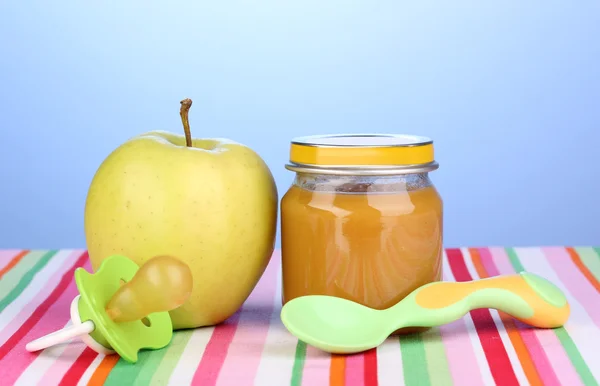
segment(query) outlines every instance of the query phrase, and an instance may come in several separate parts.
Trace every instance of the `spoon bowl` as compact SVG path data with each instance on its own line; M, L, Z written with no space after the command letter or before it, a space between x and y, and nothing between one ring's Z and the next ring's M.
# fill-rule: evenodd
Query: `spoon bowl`
M355 302L341 298L321 295L297 297L286 304L281 313L281 319L286 328L301 341L332 353L350 353L367 350L383 342L389 334L389 322L380 311L367 307Z

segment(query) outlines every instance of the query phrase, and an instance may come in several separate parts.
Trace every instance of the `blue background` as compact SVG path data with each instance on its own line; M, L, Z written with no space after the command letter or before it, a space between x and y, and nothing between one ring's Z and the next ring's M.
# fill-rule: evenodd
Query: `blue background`
M84 247L83 210L87 189L97 167L110 152L129 137L153 129L180 131L179 101L186 96L194 100L191 117L194 135L230 137L255 149L271 167L282 196L294 176L282 167L287 160L289 140L296 135L365 131L413 133L433 137L441 168L431 176L445 199L445 241L447 246L518 245L600 245L600 174L597 169L597 151L600 140L600 4L597 0L565 1L364 1L340 0L266 1L106 2L99 4L64 0L55 2L2 1L0 10L0 248L55 248Z

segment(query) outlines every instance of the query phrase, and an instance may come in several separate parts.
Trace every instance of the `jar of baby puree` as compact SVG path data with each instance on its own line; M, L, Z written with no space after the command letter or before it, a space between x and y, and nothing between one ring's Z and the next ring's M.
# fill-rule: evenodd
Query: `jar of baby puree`
M293 183L282 199L281 205L282 269L282 289L283 303L299 296L321 294L345 298L376 309L385 309L395 304L419 286L441 280L442 260L442 201L428 174L439 167L434 158L433 142L429 138L408 135L366 134L327 135L296 138L291 142L290 161L286 168L296 173Z

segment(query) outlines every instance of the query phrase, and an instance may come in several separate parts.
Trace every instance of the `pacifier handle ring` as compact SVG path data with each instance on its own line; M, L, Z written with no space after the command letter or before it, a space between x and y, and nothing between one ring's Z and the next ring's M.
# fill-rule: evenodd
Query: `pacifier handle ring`
M95 326L91 319L80 324L70 326L54 332L30 342L26 346L26 351L32 352L44 349L67 341L79 336L88 334L94 331Z
M89 320L82 322L79 315L79 300L81 296L77 295L73 300L70 307L71 325L58 331L53 332L26 344L26 350L30 352L39 351L57 344L63 343L72 339L78 337L86 344L95 351L102 354L111 354L113 351L96 342L89 334L94 331L96 327L93 321Z
M108 355L113 354L116 352L111 349L106 347L99 343L89 334L85 334L80 336L81 340L92 350L99 354ZM74 325L79 325L86 322L82 322L79 313L79 300L81 297L81 295L77 295L72 302L70 311L71 319Z

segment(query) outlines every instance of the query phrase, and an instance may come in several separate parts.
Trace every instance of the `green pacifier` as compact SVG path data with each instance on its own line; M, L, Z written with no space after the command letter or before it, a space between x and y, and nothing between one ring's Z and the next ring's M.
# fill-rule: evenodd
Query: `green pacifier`
M114 255L104 260L96 273L92 274L79 267L75 272L75 280L80 294L72 301L70 310L72 325L28 343L26 349L31 352L41 350L77 337L81 338L92 350L105 355L116 353L130 363L135 363L138 358L138 351L145 349L161 349L170 343L173 332L169 311L181 306L188 298L192 289L192 275L188 266L179 260L168 256L158 256L149 260L140 267L130 259L119 255Z

